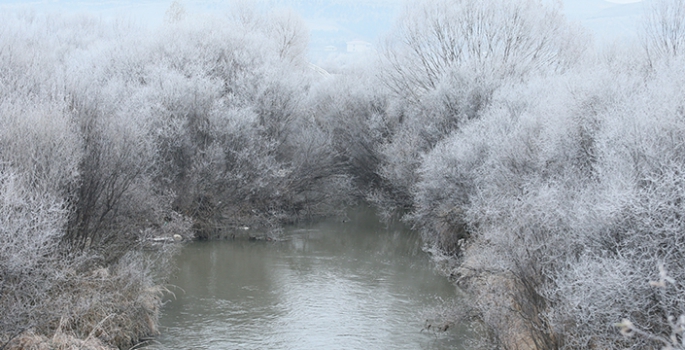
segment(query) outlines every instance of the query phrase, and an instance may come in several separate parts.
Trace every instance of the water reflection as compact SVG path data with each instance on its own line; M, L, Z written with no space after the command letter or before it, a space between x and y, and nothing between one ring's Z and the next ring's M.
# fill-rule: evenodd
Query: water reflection
M251 242L245 241L199 242L188 245L178 258L178 271L173 282L186 292L177 292L177 299L165 307L161 322L163 335L157 340L161 343L148 348L161 349L452 349L460 347L458 331L451 331L438 335L421 331L427 310L438 305L439 301L457 298L455 288L444 278L436 274L428 257L422 252L420 239L414 234L398 228L386 229L367 215L359 214L348 223L326 222L313 225L292 227L286 230L284 242Z

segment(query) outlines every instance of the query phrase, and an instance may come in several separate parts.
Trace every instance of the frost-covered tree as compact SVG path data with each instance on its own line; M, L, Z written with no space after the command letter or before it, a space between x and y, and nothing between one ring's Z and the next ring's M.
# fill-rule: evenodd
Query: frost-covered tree
M683 314L682 286L677 281L664 290L648 285L648 281L658 281L658 265L663 264L676 281L682 279L681 226L679 176L681 169L682 114L680 81L685 76L679 65L658 66L647 78L639 66L616 69L611 62L585 61L594 64L555 76L503 86L494 93L491 105L480 117L448 136L423 158L419 171L420 179L413 191L415 207L412 217L421 226L437 257L451 257L448 269L475 294L475 307L497 338L507 346L584 349L593 347L614 348L659 346L658 340L640 337L631 342L621 336L615 324L625 318L649 334L670 336L672 329L666 316Z
M418 2L409 6L388 39L383 51L380 78L392 93L387 113L396 121L392 126L390 139L378 149L383 162L379 172L387 183L373 198L382 208L412 210L411 190L419 178L417 170L421 165L421 157L447 136L464 125L477 118L490 106L493 93L501 86L511 82L523 82L534 77L560 73L573 66L584 50L581 44L582 31L567 22L556 6L536 0L520 0L503 3L498 1L452 0Z
M501 79L507 77L520 79L532 73L562 71L572 64L582 51L577 33L565 20L557 7L537 0L497 1L455 0L414 2L408 6L386 44L384 54L387 66L384 70L384 81L399 95L417 102L422 99L422 95L435 89L446 79L452 79L454 74L469 71L479 78Z
M644 17L642 36L643 46L650 60L653 64L660 59L673 57L681 55L685 49L685 1L679 0L657 0L650 3Z
M169 11L169 19L156 29L144 28L125 20L100 19L86 15L63 16L7 11L0 14L0 95L0 277L0 347L15 347L31 341L66 339L92 348L104 343L128 349L143 336L154 334L161 298L152 262L168 259L168 250L142 254L152 236L179 234L191 236L189 218L200 239L237 224L276 225L301 218L332 214L343 209L351 184L341 167L327 128L316 122L305 104L314 75L305 63L306 29L292 12L202 18L183 12L176 2Z
M267 34L273 39L278 51L278 57L282 60L291 64L298 65L306 64L305 54L307 49L309 38L308 30L304 21L301 17L289 9L273 10L267 18L269 27L266 30Z

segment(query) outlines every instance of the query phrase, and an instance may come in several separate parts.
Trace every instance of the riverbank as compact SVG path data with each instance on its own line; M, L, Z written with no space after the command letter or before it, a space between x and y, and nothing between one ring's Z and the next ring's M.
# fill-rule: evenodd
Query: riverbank
M44 281L51 285L40 300L34 300L37 317L24 322L25 326L14 333L2 332L0 340L1 349L128 349L154 336L159 335L158 320L163 297L169 292L149 275L149 254L142 254L137 257L131 257L110 268L99 268L86 271L63 270L53 275L51 281ZM20 296L21 290L8 290L12 285L4 283L5 290L2 296L3 301L12 296ZM11 307L4 310L11 311Z
M0 16L0 118L0 328L1 348L50 347L99 345L127 349L157 332L157 319L171 254L150 251L150 246L181 236L209 239L232 223L253 227L245 218L273 228L283 222L308 219L338 211L351 196L350 177L341 170L326 127L314 120L308 94L318 75L310 70L303 47L292 47L308 36L297 16L257 12L250 15L202 17L173 16L155 29L120 18L103 19L93 14L62 14L3 7ZM289 40L273 37L273 33L289 33ZM170 10L183 13L178 2ZM285 31L274 30L274 25L289 29Z
M656 347L653 339L625 339L614 323L633 324L651 334L671 334L673 327L663 310L685 311L685 215L685 114L684 27L685 1L661 0L647 15L641 44L595 49L582 29L565 19L558 6L541 0L418 1L405 9L379 51L369 50L366 60L324 76L307 61L307 23L293 12L238 5L228 16L188 14L179 1L172 4L163 23L154 29L126 20L96 16L41 13L17 8L0 11L0 225L0 345L20 340L41 342L72 338L126 348L154 332L159 300L168 270L166 255L146 256L149 242L173 240L173 234L205 240L243 236L265 241L279 235L281 225L337 215L356 202L372 203L382 217L411 223L438 258L445 255L450 274L472 291L475 312L501 347L533 343L538 348L613 349ZM669 271L668 289L660 289L662 271ZM513 335L531 333L525 341Z

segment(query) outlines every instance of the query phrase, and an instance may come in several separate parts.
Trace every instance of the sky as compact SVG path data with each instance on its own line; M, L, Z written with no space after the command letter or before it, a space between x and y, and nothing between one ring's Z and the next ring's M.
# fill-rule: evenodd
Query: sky
M328 58L347 53L348 49L347 43L354 40L368 42L372 48L384 34L391 29L394 21L402 9L403 0L258 0L262 4L272 7L291 7L302 16L310 29L310 56L313 61L320 61ZM641 14L647 0L562 0L564 12L569 20L579 23L588 29L600 44L609 41L629 40L635 37L639 26ZM94 12L103 16L132 16L151 24L161 23L165 12L173 0L36 0L30 1L0 0L0 5L7 8L30 7L37 11ZM215 13L228 10L232 1L222 0L180 0L189 12L197 12L210 11Z

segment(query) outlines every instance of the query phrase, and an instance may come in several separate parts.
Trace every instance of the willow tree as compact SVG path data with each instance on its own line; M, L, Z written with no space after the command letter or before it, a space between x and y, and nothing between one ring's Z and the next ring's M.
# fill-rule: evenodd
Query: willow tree
M652 3L650 8L645 14L644 25L642 33L643 45L649 60L652 63L660 58L665 58L679 56L685 51L685 0L657 0Z
M422 1L408 6L396 29L385 45L384 57L388 65L384 72L385 81L398 93L415 97L423 92L436 88L442 79L455 70L470 70L479 75L489 75L495 78L515 77L521 78L534 72L563 70L575 61L582 52L577 29L569 25L557 6L550 5L538 0L520 0L503 2L494 0L440 0L436 1Z
M517 0L504 2L495 0L439 0L421 2L409 5L385 44L382 54L383 62L380 77L392 93L390 113L396 120L390 140L380 148L383 160L379 173L388 181L383 194L373 199L382 206L393 206L397 209L412 210L411 190L419 178L417 171L424 155L443 139L470 121L479 118L490 105L494 93L501 85L526 81L533 77L565 71L576 62L584 50L581 44L582 32L565 20L558 7L539 0Z

